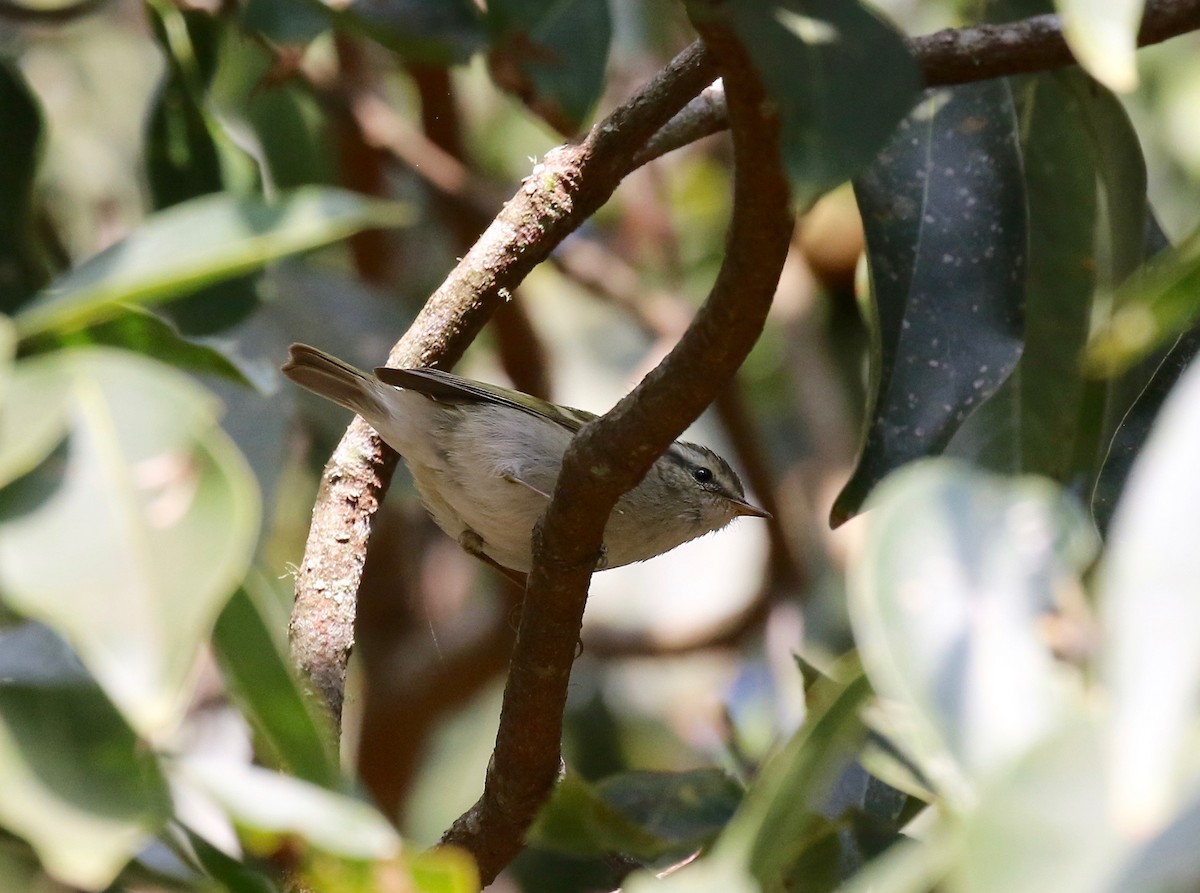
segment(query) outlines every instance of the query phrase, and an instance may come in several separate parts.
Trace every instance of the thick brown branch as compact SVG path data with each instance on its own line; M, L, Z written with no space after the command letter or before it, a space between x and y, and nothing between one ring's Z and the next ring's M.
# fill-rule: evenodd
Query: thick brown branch
M594 127L582 144L559 147L547 155L428 302L402 340L392 350L387 361L394 366L451 365L511 290L567 235L606 201L630 167L631 147L638 146L716 76L712 58L696 43L682 54L631 99ZM356 597L373 516L395 466L396 456L377 439L361 419L354 420L323 473L297 584L290 633L294 661L322 694L336 721L340 722L347 659L352 645Z
M534 534L534 559L503 704L496 746L481 800L448 831L443 841L468 848L476 858L486 883L521 849L524 833L557 778L563 709L591 574L598 559L605 522L617 499L640 480L653 462L728 383L762 331L792 230L786 182L779 161L777 123L743 48L722 29L703 25L702 35L720 61L731 102L735 153L734 208L725 260L709 298L673 351L636 389L604 417L586 426L569 447L550 507Z
M926 87L946 86L1053 69L1075 64L1075 60L1063 36L1061 21L1057 15L1042 15L1008 23L949 29L908 39L909 46L921 69ZM692 101L639 151L636 161L641 164L728 127L724 101L719 86L714 86ZM1147 46L1200 29L1200 0L1148 0L1138 35L1138 46Z

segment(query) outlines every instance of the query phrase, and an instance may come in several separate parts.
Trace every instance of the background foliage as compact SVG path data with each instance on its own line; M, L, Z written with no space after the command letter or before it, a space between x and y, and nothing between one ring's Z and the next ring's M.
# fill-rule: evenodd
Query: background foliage
M1200 372L1186 370L1198 347L1200 65L1194 35L1136 52L1137 3L1058 3L1079 67L926 90L903 35L1050 12L1041 2L759 2L727 13L780 111L783 158L802 217L766 331L741 373L694 434L730 454L775 520L738 526L650 563L597 576L563 729L566 774L496 889L1194 891L1197 887L1200 594L1196 569ZM433 530L406 480L396 481L372 542L359 603L357 666L340 741L292 672L285 642L291 587L321 466L347 419L285 386L276 370L290 340L309 341L367 366L376 363L537 159L623 99L694 38L683 7L607 0L452 2L20 2L0 8L0 890L372 890L471 891L479 882L467 853L424 849L478 796L490 752L519 593ZM611 404L679 336L720 265L729 204L729 144L716 136L645 165L521 287L464 359L465 372L597 411Z

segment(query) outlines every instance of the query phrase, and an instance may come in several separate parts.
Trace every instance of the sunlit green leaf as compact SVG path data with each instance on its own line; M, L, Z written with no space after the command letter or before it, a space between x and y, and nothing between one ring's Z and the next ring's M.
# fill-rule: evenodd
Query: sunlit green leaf
M1123 828L1141 835L1157 830L1196 781L1189 736L1194 734L1200 700L1200 558L1195 547L1200 527L1194 507L1200 496L1200 467L1195 460L1200 446L1200 368L1193 364L1164 406L1147 443L1132 470L1113 519L1100 583L1102 616L1110 639L1103 661L1112 701L1112 745L1109 768L1116 819Z
M286 775L225 758L191 756L178 759L170 765L175 779L204 793L223 809L242 829L273 835L298 835L320 850L355 859L387 859L399 853L400 841L394 829L380 813L368 804Z
M87 684L55 685L0 683L0 823L30 842L49 872L60 880L90 890L104 889L168 816L169 804L166 786L153 757L96 687Z
M407 856L406 861L418 893L476 893L480 888L478 873L473 860L466 852L452 847L441 847Z
M1055 723L1069 700L1046 644L1038 636L1039 616L1055 607L1056 592L1078 585L1077 575L1094 551L1094 536L1079 507L1051 483L1035 479L1004 480L946 460L930 460L899 471L882 485L873 500L864 552L850 575L850 610L856 641L877 693L911 708L972 779L986 779L1037 741ZM922 766L934 778L938 768Z
M220 194L189 200L153 215L127 237L52 283L15 319L22 338L51 329L70 330L114 314L121 304L160 302L189 293L204 285L256 269L273 260L334 242L366 228L404 225L412 219L405 206L366 198L344 190L317 187L297 189L270 203L260 198Z
M1129 92L1137 86L1136 54L1138 30L1142 14L1144 0L1055 0L1055 4L1062 17L1064 35L1076 58L1091 75L1111 89L1120 92Z
M1113 375L1121 372L1156 347L1180 335L1200 318L1200 303L1195 299L1200 290L1200 230L1197 230L1175 248L1153 259L1120 290L1115 299L1116 309L1111 318L1096 330L1087 347L1086 361L1090 371L1098 375Z
M114 702L141 733L152 738L173 727L188 699L191 668L223 603L243 576L257 537L258 505L256 487L243 459L217 424L217 407L203 389L170 368L125 352L89 348L62 351L19 362L0 414L0 458L17 454L25 465L35 464L65 438L66 447L0 492L0 592L14 610L47 623L67 639ZM24 441L33 431L42 455L14 449L9 444Z

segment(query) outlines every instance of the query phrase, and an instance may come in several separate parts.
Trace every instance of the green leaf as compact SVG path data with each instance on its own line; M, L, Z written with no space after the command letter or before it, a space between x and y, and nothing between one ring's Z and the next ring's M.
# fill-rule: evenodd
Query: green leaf
M1021 353L1027 229L1025 197L1015 115L1007 81L992 81L933 92L901 125L874 165L855 184L865 227L872 286L872 305L867 315L872 335L871 366L872 401L865 441L855 472L835 502L831 518L835 525L857 513L868 493L887 473L909 461L941 452L965 418L1006 380Z
M13 61L0 61L0 119L4 126L4 139L0 141L0 192L5 198L0 204L0 313L11 313L28 300L46 280L45 271L39 261L39 249L33 234L33 186L40 158L43 125L40 107Z
M271 634L261 602L268 595L262 591L264 584L251 582L237 590L217 619L213 641L223 674L245 715L268 748L275 766L312 783L332 789L339 787L341 776L332 736L317 706L308 699L294 677L287 653Z
M342 7L326 2L339 26L359 30L398 54L407 61L445 66L464 62L485 43L485 33L478 10L470 0L352 0Z
M641 826L604 799L593 787L573 773L568 772L557 784L550 799L542 809L527 835L530 842L561 852L586 856L600 856L611 853L625 854L643 860L654 859L671 849L668 842Z
M1039 617L1055 606L1055 593L1079 585L1077 576L1095 551L1094 534L1078 506L1056 487L1039 479L1004 480L946 460L930 460L899 471L885 482L873 499L864 551L849 578L849 605L856 642L877 693L912 710L923 731L942 742L961 770L973 781L987 780L1034 744L1054 725L1069 700L1053 658L1038 634ZM953 776L934 766L921 766L933 780ZM969 793L942 791L959 805L969 801Z
M821 813L836 794L837 785L848 767L854 764L866 732L858 712L870 691L865 677L860 674L845 686L840 683L817 683L820 692L803 725L781 751L769 760L747 792L742 805L714 846L712 859L743 863L764 888L772 889L791 873L811 846L819 845L826 835L829 818Z
M744 0L722 5L694 4L693 15L727 17L752 59L781 118L781 154L791 182L793 201L805 209L821 194L854 176L875 157L895 128L919 98L920 75L901 33L863 6L851 0Z
M91 685L31 685L6 682L0 685L0 790L0 823L31 843L48 871L61 881L90 890L103 890L162 824L169 812L169 796L154 758L97 688Z
M1055 0L1055 4L1062 17L1064 36L1077 60L1092 76L1112 90L1125 93L1137 87L1136 55L1138 30L1142 15L1144 0Z
M489 65L493 78L499 86L521 99L530 109L562 134L569 136L578 132L602 92L612 26L607 0L494 0L487 5L487 22L491 37Z
M1104 780L1103 742L1099 723L1079 717L1080 711L1060 716L1058 727L982 790L978 805L962 822L961 850L948 879L948 888L983 893L1011 893L1015 891L1054 891L1058 893L1095 893L1122 861L1128 844L1111 829ZM1129 886L1128 891L1149 889Z
M1142 835L1158 830L1197 780L1192 744L1200 700L1200 573L1195 546L1200 528L1193 506L1200 493L1200 475L1195 458L1200 447L1200 367L1193 364L1167 401L1146 444L1132 470L1113 519L1100 582L1100 609L1110 640L1102 662L1112 701L1111 760L1109 766L1114 814L1121 828Z
M188 700L192 667L222 605L244 575L259 532L257 490L243 459L219 427L212 399L188 378L158 363L110 349L89 348L63 351L19 362L0 414L0 470L15 453L27 466L67 439L61 458L41 465L4 489L0 503L0 594L14 610L48 624L68 640L100 684L139 732L152 739L174 728ZM36 451L11 447L31 437L40 445Z
M741 798L741 787L719 769L705 769L688 772L623 772L591 785L570 773L561 781L530 832L530 840L548 848L567 853L588 856L622 853L644 860L657 859L669 853L682 857L709 843L722 830Z
M15 319L22 338L50 330L71 330L114 315L123 303L147 304L176 298L211 283L261 268L268 262L334 242L366 228L405 225L411 218L405 206L369 199L344 190L317 187L297 189L270 203L259 197L240 198L223 193L190 200L154 214L125 239L87 261L50 285Z
M258 32L272 43L287 45L306 45L330 27L330 9L317 0L249 0L240 9L241 24L245 30Z
M1119 291L1114 301L1117 308L1109 320L1098 327L1089 341L1085 358L1088 370L1095 375L1116 375L1160 345L1171 342L1200 319L1200 303L1195 300L1200 287L1200 228L1175 248L1155 257Z
M405 860L418 893L477 893L481 887L477 869L473 860L466 852L450 847L440 847L408 856Z
M191 830L186 829L187 839L200 867L206 873L221 884L228 893L277 893L275 886L266 878L248 866L228 855Z
M298 835L319 850L354 859L387 859L399 854L400 841L394 829L378 811L366 803L292 777L251 765L219 757L186 756L173 761L169 768L173 780L206 795L226 812L240 828L270 836Z
M1032 472L1047 475L1070 487L1082 499L1089 501L1112 436L1154 369L1139 370L1127 380L1102 385L1083 376L1080 355L1094 321L1106 311L1112 290L1139 265L1145 249L1146 173L1138 138L1117 98L1076 70L1041 75L1018 82L1016 94L1020 111L1025 182L1029 208L1029 265L1025 284L1026 316L1025 350L1012 377L959 432L947 452L1010 473Z

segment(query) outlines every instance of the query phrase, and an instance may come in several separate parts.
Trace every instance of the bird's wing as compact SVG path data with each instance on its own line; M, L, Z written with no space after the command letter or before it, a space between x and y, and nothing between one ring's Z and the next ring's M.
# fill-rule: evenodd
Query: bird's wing
M508 406L559 425L573 433L597 416L585 411L556 405L517 391L462 378L440 370L429 368L400 369L389 367L377 367L374 371L377 378L385 384L419 392L437 401L451 404L480 403Z

